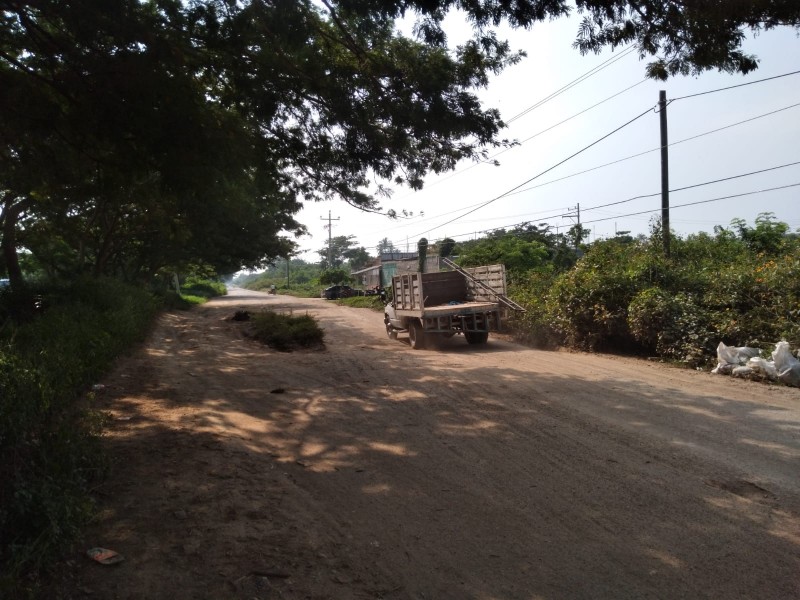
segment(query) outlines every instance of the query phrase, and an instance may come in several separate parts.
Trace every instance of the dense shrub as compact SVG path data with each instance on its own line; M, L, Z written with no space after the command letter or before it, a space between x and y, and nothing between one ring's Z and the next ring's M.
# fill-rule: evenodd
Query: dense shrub
M188 277L181 287L181 295L194 296L206 299L226 295L227 291L225 284L221 282L203 278L193 277Z
M86 279L64 287L42 291L40 302L45 308L29 322L20 325L6 320L0 352L0 482L0 597L23 596L23 574L33 572L74 536L92 512L87 485L103 468L103 459L97 448L101 419L81 397L90 399L89 386L104 373L117 355L143 337L157 309L155 300L147 293L112 280Z
M541 269L527 273L524 277L518 277L519 281L512 283L509 290L509 297L527 310L523 313L514 313L510 315L509 326L519 340L525 343L538 348L554 348L562 343L563 339L553 326L546 304L548 293L554 282L556 275L552 269Z
M372 295L370 296L355 296L347 298L344 298L337 300L337 304L351 307L362 308L367 308L378 311L383 311L385 304L379 295Z
M548 292L546 307L552 326L561 334L568 345L586 349L608 349L615 346L622 347L632 339L628 330L627 317L628 306L636 291L636 280L628 270L631 255L635 253L635 247L610 241L595 244L573 269L558 277Z
M266 311L252 315L251 321L253 325L253 337L273 348L282 351L290 351L296 348L308 348L322 345L324 338L324 333L314 318L309 315L296 316Z
M783 338L795 347L800 346L800 238L787 234L786 225L761 217L753 229L736 220L734 231L718 228L713 235L702 233L684 238L673 236L671 257L664 257L660 236L635 241L603 240L590 245L573 269L557 275L540 268L516 279L511 296L529 310L512 321L521 338L538 346L561 344L578 348L644 352L695 366L713 362L717 344L721 341L729 345L749 345L768 349Z

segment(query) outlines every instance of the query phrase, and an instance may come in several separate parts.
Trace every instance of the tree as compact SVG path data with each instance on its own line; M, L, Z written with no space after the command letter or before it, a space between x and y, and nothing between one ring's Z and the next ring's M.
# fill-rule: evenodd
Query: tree
M418 270L421 274L426 271L426 264L428 243L427 239L423 237L419 240L417 245L418 249Z
M451 238L445 238L438 243L439 247L439 257L447 257L451 256L455 248L456 244L455 240Z
M292 216L300 208L296 198L317 199L336 197L368 210L378 210L378 202L368 190L368 174L419 188L424 173L451 169L460 159L481 156L482 147L498 145L499 114L482 108L470 90L517 57L504 46L485 49L470 44L452 54L443 46L430 45L398 35L390 18L374 18L370 10L331 5L324 9L311 0L237 3L210 0L185 3L175 0L78 0L68 3L47 0L0 3L0 191L7 268L16 273L12 254L24 245L63 275L80 270L143 279L163 267L201 260L226 271L263 265L293 248L288 235L304 232Z
M687 0L576 0L574 4L583 18L574 45L581 53L598 52L604 48L633 44L642 58L650 56L656 59L645 67L648 77L661 80L677 74L698 74L711 69L732 73L747 73L757 68L757 57L742 52L741 45L747 31L754 33L782 26L800 28L800 4L793 0L739 0L731 1ZM454 0L385 1L377 0L366 2L351 0L346 5L366 5L376 13L395 17L414 9L422 13L417 28L429 43L443 43L446 39L441 24L448 11L457 7L465 12L483 38L483 43L500 43L485 32L505 19L514 28L529 28L538 22L568 15L572 8L566 0L476 0L469 2Z
M464 266L474 266L499 263L504 264L511 273L519 274L543 266L548 260L549 253L547 247L539 241L526 241L513 234L507 234L498 238L484 238L464 249L460 255L459 263Z
M324 285L332 285L346 283L350 282L349 270L338 268L324 270L319 277L319 282Z
M788 224L776 220L774 213L768 212L758 214L755 220L755 228L748 226L745 220L738 218L731 220L731 226L739 234L739 238L752 250L757 253L761 252L770 255L775 255L780 251L782 244L786 241L789 230Z
M575 45L582 53L597 52L606 46L614 47L634 43L641 57L653 56L657 59L647 65L647 77L664 80L675 74L696 75L710 69L733 73L747 73L757 68L757 57L741 52L741 45L747 29L755 33L781 26L800 28L800 4L792 0L763 0L723 2L700 0L580 0L576 4L585 15Z
M305 231L294 219L301 197L308 200L338 198L366 210L378 210L390 184L420 188L425 173L451 170L460 159L482 159L491 148L504 145L499 112L481 107L474 90L521 57L491 30L503 20L520 28L569 13L567 0L292 0L193 0L72 0L0 0L0 226L5 264L15 285L22 278L14 254L25 246L54 272L111 274L130 279L147 279L162 268L201 261L225 271L261 266L292 250L292 237ZM757 63L739 50L744 31L799 25L800 4L787 0L720 3L701 0L578 0L576 8L586 16L575 44L582 53L634 42L641 55L657 57L647 70L652 78L717 68L748 73ZM449 11L460 9L474 26L474 38L451 49L441 25ZM417 15L415 38L399 34L394 21L408 12Z
M330 239L330 244L317 251L321 258L320 265L324 269L340 268L347 260L351 269L357 270L367 264L371 257L370 257L365 248L356 246L355 236L351 235L347 236L335 236Z
M394 252L395 248L392 242L388 238L384 238L378 242L377 249L378 255L379 257L384 254L388 254Z

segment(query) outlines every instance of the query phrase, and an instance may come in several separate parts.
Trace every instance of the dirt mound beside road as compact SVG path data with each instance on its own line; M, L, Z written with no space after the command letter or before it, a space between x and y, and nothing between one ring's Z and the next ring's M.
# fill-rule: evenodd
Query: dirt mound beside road
M459 335L431 351L412 351L405 343L386 339L380 313L341 307L319 299L298 299L237 290L189 313L164 314L149 342L108 376L101 401L113 419L105 441L115 465L110 479L97 491L101 514L88 531L81 550L100 545L122 553L126 561L116 566L97 565L77 551L62 568L52 598L342 598L528 599L539 598L800 598L800 390L772 387L627 359L535 351L492 338L487 347L471 347ZM275 352L241 335L243 324L229 319L238 311L262 307L315 314L326 331L326 351Z

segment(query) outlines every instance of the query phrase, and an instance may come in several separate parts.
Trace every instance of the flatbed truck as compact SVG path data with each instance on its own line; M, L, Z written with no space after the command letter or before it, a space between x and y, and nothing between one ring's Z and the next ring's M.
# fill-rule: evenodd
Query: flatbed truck
M503 265L492 265L462 269L448 259L443 259L446 265L455 270L426 273L408 273L392 277L392 301L385 306L384 322L389 339L397 339L399 333L407 333L410 345L414 350L423 348L433 339L450 337L461 333L469 344L486 344L490 331L497 331L507 310L525 310L505 296L506 290L505 269Z

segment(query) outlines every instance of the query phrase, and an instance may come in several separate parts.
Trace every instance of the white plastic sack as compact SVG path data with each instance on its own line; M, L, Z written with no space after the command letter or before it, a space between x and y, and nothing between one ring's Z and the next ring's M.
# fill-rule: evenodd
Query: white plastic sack
M737 366L732 369L732 376L742 378L750 378L754 373L753 369L747 366Z
M718 359L719 363L725 363L735 365L744 365L751 357L756 357L760 354L760 350L756 348L744 347L731 347L727 346L722 342L720 342L717 349Z
M734 367L745 365L750 358L760 355L760 350L756 348L742 347L731 347L727 346L721 341L717 348L718 364L716 368L711 371L712 374L731 374Z
M776 345L776 349L772 354L779 380L788 385L800 387L800 362L791 353L789 344L785 341L781 341Z
M724 362L720 362L711 372L713 374L730 375L734 369L734 365L729 363Z
M765 359L760 357L754 357L749 359L747 366L757 373L773 381L777 379L778 375L774 362Z

